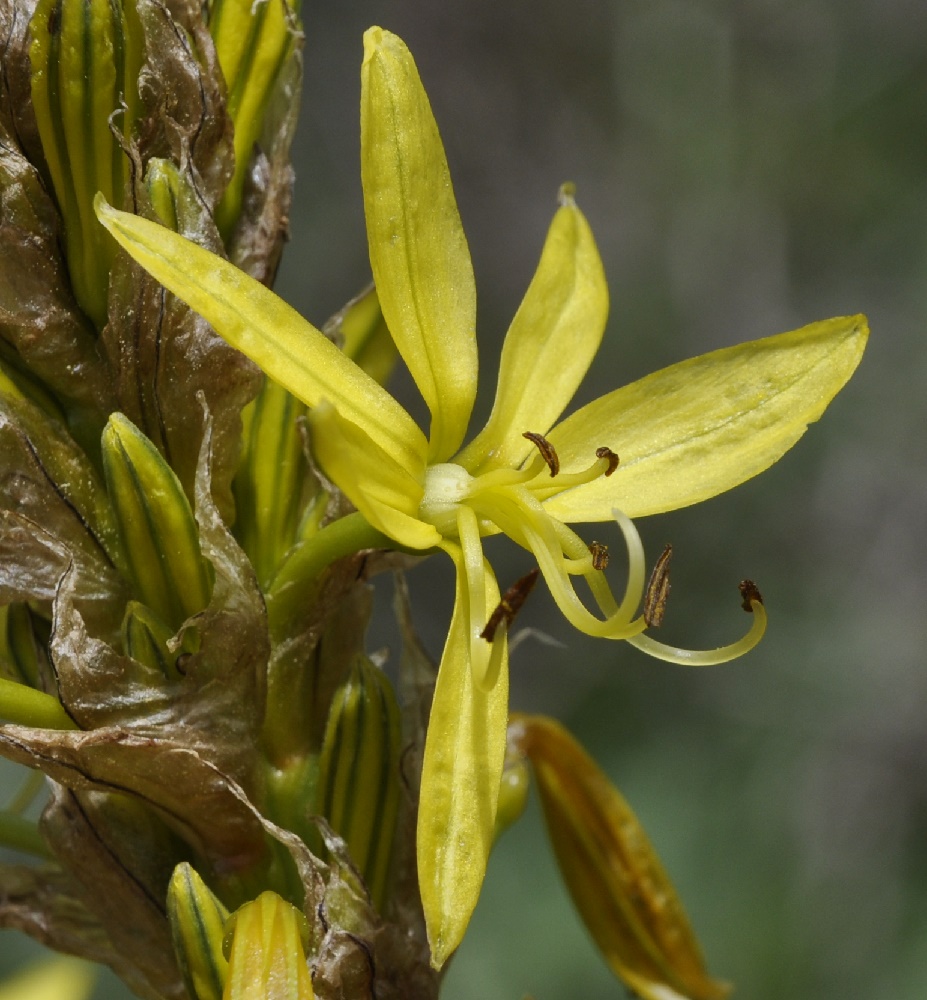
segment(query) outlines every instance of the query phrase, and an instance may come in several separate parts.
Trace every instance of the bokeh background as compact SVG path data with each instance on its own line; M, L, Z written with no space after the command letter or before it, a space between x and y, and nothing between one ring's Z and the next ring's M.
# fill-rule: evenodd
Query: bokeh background
M752 1000L921 1000L927 993L927 342L927 6L914 0L457 0L308 4L304 111L296 152L298 174L291 235L277 288L308 317L320 323L363 285L368 277L358 169L358 104L362 30L374 22L403 35L416 57L442 131L476 270L484 383L478 417L489 409L501 339L532 274L561 181L572 180L599 242L613 298L606 342L578 402L688 356L842 314L866 312L874 333L863 365L821 421L776 468L721 498L640 524L651 557L674 542L674 588L663 638L694 647L721 644L744 628L735 585L745 575L758 580L772 619L767 639L747 659L701 672L649 661L633 649L572 634L539 587L521 619L562 645L530 638L514 654L513 704L556 716L576 732L634 805L676 882L714 970ZM610 998L623 993L591 946L561 886L535 803L496 850L475 920L447 978L447 1000ZM433 560L411 574L419 630L437 654L452 597L449 565ZM524 572L528 562L503 544L491 554L503 583ZM32 945L8 933L0 943L0 974L32 952ZM396 642L384 608L370 637L371 648ZM123 995L107 977L99 996ZM397 391L414 398L400 374Z

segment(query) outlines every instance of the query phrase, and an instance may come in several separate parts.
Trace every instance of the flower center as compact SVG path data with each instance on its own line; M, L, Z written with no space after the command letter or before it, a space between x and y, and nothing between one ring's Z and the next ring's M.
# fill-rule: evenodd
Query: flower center
M419 509L421 519L433 525L445 537L454 537L457 533L457 507L469 495L474 478L462 466L452 463L440 463L428 467L425 473L424 494Z

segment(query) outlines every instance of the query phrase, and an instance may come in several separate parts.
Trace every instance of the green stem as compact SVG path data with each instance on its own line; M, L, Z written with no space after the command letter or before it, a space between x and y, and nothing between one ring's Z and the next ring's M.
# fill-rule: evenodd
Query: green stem
M61 730L74 730L79 728L67 714L57 699L50 695L27 686L4 678L0 678L0 718L12 723L38 728Z
M396 548L395 543L371 525L358 511L330 523L298 546L284 562L272 582L266 596L269 626L272 635L285 634L287 626L308 604L321 573L336 560L366 549L377 548Z
M0 811L0 846L31 854L38 857L47 858L52 857L49 849L40 834L36 824L18 815Z

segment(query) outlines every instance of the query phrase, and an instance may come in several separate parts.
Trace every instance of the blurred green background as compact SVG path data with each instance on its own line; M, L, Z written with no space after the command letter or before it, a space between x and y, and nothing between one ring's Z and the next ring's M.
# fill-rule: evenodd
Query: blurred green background
M477 419L489 409L502 337L532 274L561 181L572 180L599 242L612 294L610 330L579 402L685 357L835 315L865 311L874 333L862 367L822 420L776 468L722 498L640 524L651 559L667 540L675 544L674 588L662 638L695 647L724 643L744 629L735 583L748 575L760 584L772 622L765 642L745 660L695 673L654 662L629 648L572 634L539 587L520 622L542 628L563 646L527 640L513 657L514 707L556 715L578 734L636 808L684 898L713 970L751 1000L919 1000L927 994L927 446L927 6L912 0L572 0L459 0L357 1L307 5L305 92L291 238L276 287L307 316L320 323L368 280L358 167L358 104L362 30L376 22L402 35L415 55L443 135L476 269L484 382ZM607 998L623 994L588 941L561 886L535 805L497 848L472 928L447 977L447 1000ZM452 597L450 566L435 559L411 574L419 630L437 654ZM527 560L503 543L491 555L503 583L524 571ZM8 933L0 950L0 974L33 947ZM385 602L369 644L393 643ZM100 995L121 995L108 979ZM414 402L406 379L396 389Z

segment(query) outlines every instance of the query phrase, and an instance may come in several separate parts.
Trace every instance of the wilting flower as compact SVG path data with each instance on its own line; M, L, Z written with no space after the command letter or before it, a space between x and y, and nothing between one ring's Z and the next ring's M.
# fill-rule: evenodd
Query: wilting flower
M770 466L797 440L847 380L859 361L868 333L863 317L840 318L684 362L600 398L557 424L601 343L607 312L607 290L595 242L569 187L564 187L537 270L505 340L494 408L485 428L462 449L477 387L474 280L438 130L411 56L401 40L377 27L367 31L362 76L362 172L371 264L384 319L432 414L428 438L395 399L281 300L226 262L161 227L97 203L100 219L133 257L311 409L314 451L324 470L359 511L315 537L316 565L367 545L394 544L416 552L443 548L457 568L456 603L439 673L426 744L418 829L419 878L435 965L440 965L459 943L477 899L491 843L504 751L507 714L506 630L514 606L525 594L517 587L502 599L480 539L501 531L532 552L557 604L570 622L588 634L629 641L653 655L683 663L718 663L747 651L761 636L766 618L755 590L746 589L744 605L755 617L746 637L722 649L698 652L667 647L644 634L651 616L639 611L646 577L642 544L629 517L682 507L729 489ZM566 524L617 519L629 554L629 577L620 601L613 596L603 572L608 550L581 540ZM572 586L576 575L585 578L600 613L590 612Z

